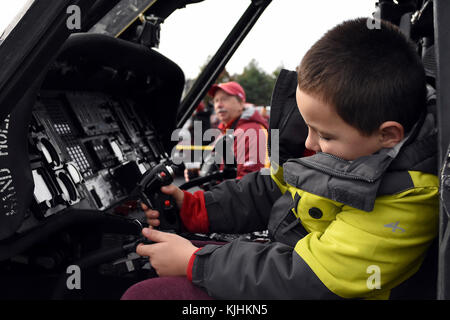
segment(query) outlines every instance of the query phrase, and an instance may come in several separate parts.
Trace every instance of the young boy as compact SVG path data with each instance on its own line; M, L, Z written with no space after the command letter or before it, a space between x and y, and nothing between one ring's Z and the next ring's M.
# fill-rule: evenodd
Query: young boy
M388 299L402 283L407 283L420 267L438 229L438 179L436 175L436 135L432 114L427 114L425 75L420 60L413 48L396 27L383 21L380 29L367 29L366 18L343 22L325 34L306 54L299 67L296 97L299 111L308 127L307 148L316 152L313 156L289 160L281 167L272 162L271 175L252 173L237 181L226 181L209 192L191 194L171 185L161 189L176 198L184 225L191 232L247 233L252 231L268 229L271 241L267 243L256 243L238 239L224 245L207 245L199 249L189 241L178 236L146 228L142 233L157 244L138 246L137 253L148 257L160 277L138 283L126 292L122 299L186 298L247 299L314 299L357 298ZM151 226L158 226L158 212L144 208Z

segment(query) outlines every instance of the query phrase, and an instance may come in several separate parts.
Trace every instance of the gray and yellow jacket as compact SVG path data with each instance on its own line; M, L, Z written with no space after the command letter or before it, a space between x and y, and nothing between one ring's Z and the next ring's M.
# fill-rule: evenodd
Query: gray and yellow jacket
M195 284L206 289L210 296L220 299L326 299L343 298L388 299L400 284L408 282L421 266L429 247L438 232L438 187L436 147L436 135L433 116L431 112L409 137L393 149L383 149L372 155L348 161L323 153L287 161L282 167L273 166L247 175L240 180L225 181L208 192L187 193L181 212L182 220L190 231L230 233L245 233L268 229L271 242L259 243L238 239L225 245L207 245L196 252L191 259L187 276Z

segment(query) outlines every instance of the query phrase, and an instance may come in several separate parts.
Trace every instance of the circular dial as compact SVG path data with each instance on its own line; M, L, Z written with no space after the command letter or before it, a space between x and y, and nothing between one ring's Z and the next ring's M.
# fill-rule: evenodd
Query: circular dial
M78 200L78 193L74 184L70 178L66 173L62 172L61 172L57 175L56 179L60 188L62 192L62 199L68 202L73 202Z
M59 157L58 153L53 145L49 140L45 138L41 138L37 144L37 147L41 152L44 157L45 160L50 166L55 167L59 166L61 163L60 157Z

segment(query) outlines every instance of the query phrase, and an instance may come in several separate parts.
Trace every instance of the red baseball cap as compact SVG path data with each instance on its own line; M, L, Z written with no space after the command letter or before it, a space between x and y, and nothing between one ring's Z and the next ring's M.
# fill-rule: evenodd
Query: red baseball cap
M241 85L236 82L232 81L228 82L218 84L214 84L211 88L208 93L213 98L218 89L220 89L226 92L227 94L238 97L244 102L246 101L246 97L245 92Z

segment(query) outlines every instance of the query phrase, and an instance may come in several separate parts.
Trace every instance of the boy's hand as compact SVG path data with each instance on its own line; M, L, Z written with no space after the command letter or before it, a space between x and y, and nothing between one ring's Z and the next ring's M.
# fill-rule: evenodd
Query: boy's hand
M184 195L183 191L173 184L169 185L161 188L161 191L166 194L171 195L174 199L179 209L180 208L181 209L184 199ZM143 203L142 202L141 206L145 213L147 218L147 223L152 227L156 227L160 225L159 216L159 212L155 210L150 209Z
M162 232L154 229L144 228L141 233L150 240L156 242L155 244L147 245L139 244L136 249L137 253L142 256L148 256L150 263L159 276L186 276L187 267L191 256L198 248L193 245L190 241L175 234Z

